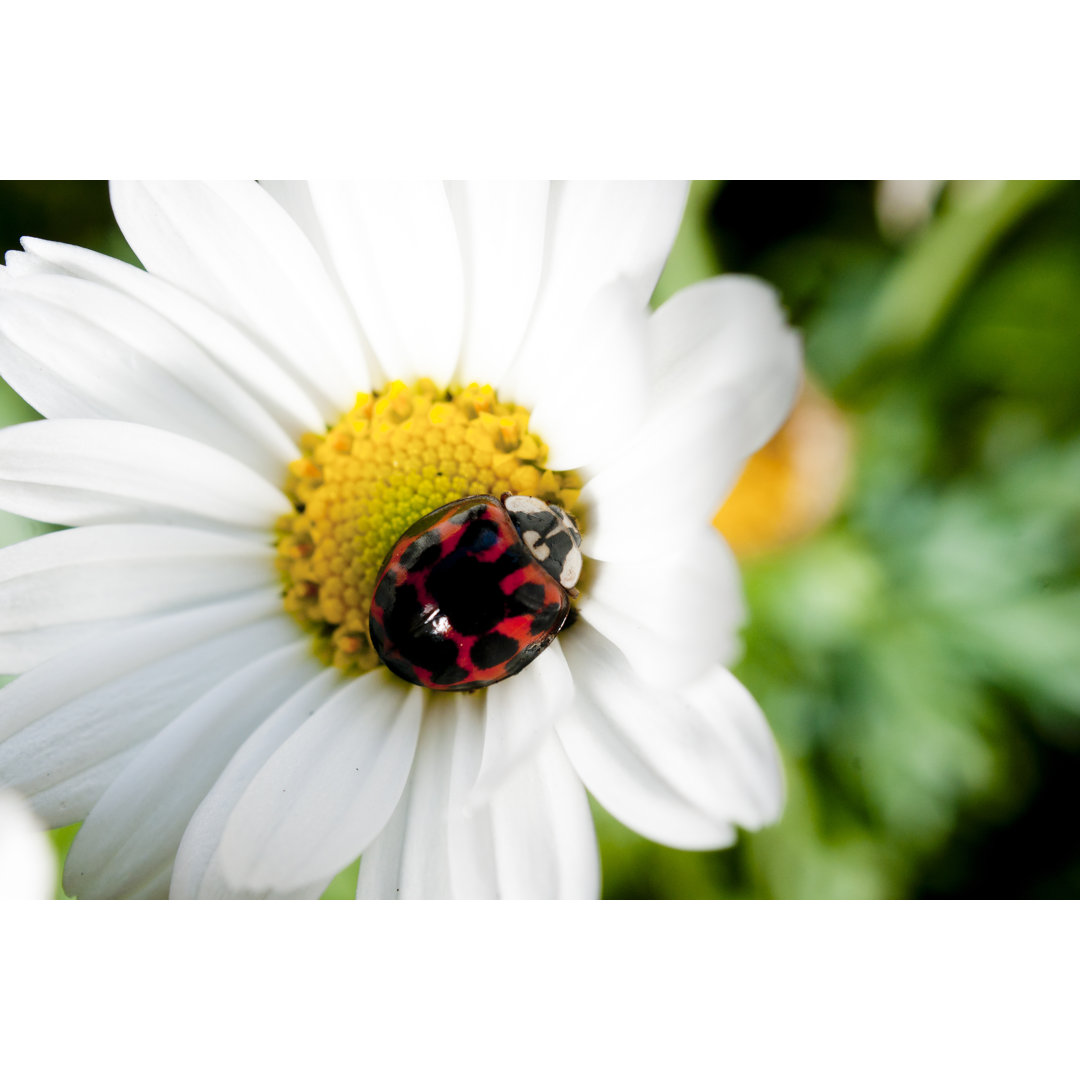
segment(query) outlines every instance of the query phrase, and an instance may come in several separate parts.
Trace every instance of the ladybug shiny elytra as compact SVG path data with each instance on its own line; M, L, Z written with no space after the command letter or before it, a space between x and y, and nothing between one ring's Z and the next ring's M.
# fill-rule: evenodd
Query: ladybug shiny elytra
M581 571L580 534L572 518L561 508L532 497L477 495L448 504L418 520L395 543L378 573L368 622L373 645L388 668L407 681L433 689L468 690L483 688L519 672L547 647L565 623L570 611L570 591Z

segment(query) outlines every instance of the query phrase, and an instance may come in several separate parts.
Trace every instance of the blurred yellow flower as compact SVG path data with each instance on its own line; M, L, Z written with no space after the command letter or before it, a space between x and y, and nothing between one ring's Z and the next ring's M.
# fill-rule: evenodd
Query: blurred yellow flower
M791 415L775 436L748 460L745 470L713 521L739 558L753 556L802 539L824 525L837 511L846 491L852 454L851 428L842 413L822 392L807 381Z

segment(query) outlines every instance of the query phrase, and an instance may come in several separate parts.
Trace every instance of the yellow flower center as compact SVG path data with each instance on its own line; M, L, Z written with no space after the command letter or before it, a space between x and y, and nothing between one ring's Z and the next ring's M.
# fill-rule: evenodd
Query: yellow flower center
M317 656L348 674L361 674L379 663L368 634L369 609L376 576L386 556L403 531L421 517L446 504L470 495L511 493L534 496L573 512L582 484L576 473L546 470L547 445L528 429L529 411L498 399L492 387L473 385L445 392L426 378L410 386L396 380L375 394L359 393L355 406L324 434L308 433L301 440L302 457L292 463L285 489L296 510L278 520L277 564L284 580L284 606L314 637Z

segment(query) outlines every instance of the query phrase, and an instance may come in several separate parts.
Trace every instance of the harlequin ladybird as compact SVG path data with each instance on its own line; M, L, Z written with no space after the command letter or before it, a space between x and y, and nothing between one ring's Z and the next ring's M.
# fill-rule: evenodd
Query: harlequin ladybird
M566 622L570 609L569 594L581 571L580 534L572 518L561 508L532 497L477 495L448 504L423 517L406 530L391 549L377 576L369 620L372 644L388 668L407 681L433 689L468 690L483 688L519 672L547 647Z

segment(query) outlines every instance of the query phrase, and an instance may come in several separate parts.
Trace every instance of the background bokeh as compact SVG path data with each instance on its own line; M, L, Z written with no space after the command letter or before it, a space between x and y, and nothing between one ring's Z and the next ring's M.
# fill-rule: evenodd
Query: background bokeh
M657 303L685 284L721 271L758 274L775 285L804 339L811 382L837 409L813 397L814 423L803 422L763 452L718 520L742 556L750 618L738 674L764 706L785 757L789 801L781 823L718 853L679 853L642 840L596 808L606 896L615 898L832 897L1074 897L1080 895L1080 843L1076 828L1080 748L1080 185L1036 182L882 185L865 182L696 183L679 240L657 291ZM105 184L6 182L0 184L0 251L15 247L23 234L71 242L132 258L111 217ZM37 415L0 382L0 425ZM0 544L16 542L44 528L0 513ZM349 896L354 867L330 887L329 897ZM52 834L61 854L78 827Z

